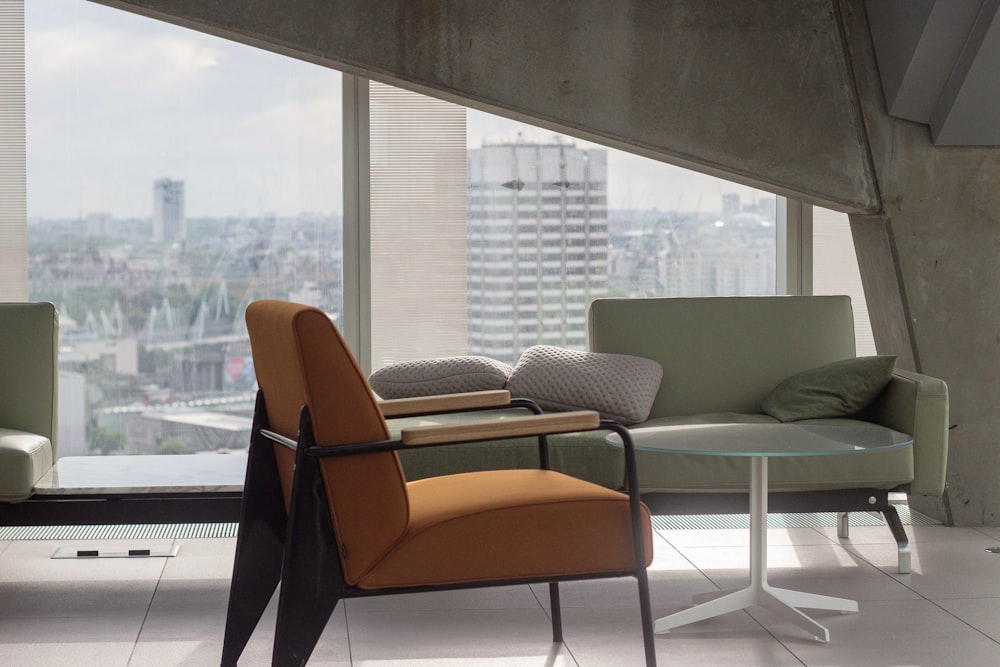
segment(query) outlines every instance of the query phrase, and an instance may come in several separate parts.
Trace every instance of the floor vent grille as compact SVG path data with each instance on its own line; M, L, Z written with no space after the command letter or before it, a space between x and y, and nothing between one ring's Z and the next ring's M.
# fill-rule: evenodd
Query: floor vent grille
M232 538L237 536L237 523L187 523L183 524L115 525L105 526L88 525L72 526L30 526L0 527L0 540L16 541L31 540L156 540L210 538Z

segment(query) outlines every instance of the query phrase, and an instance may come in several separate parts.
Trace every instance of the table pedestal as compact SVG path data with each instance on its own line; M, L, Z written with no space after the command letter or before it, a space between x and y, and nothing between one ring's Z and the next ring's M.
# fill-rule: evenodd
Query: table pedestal
M734 611L761 606L805 630L822 642L829 642L829 631L797 608L805 608L846 612L858 612L857 601L773 587L767 582L767 501L768 495L767 456L754 456L752 460L750 510L751 543L750 548L750 583L746 588L731 592L713 593L695 598L696 606L659 619L655 622L655 633L664 633L674 628Z

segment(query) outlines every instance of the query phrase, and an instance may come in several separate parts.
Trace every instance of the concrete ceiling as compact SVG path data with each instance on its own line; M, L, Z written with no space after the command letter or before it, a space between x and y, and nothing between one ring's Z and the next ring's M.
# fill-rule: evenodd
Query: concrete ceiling
M610 2L495 0L480 2L451 0L91 0L97 2L530 123L565 134L844 212L874 213L882 209L854 76L845 46L843 19L864 12L863 0L758 0L735 3L730 0L617 0Z
M889 115L929 125L934 143L940 146L1000 146L1000 0L866 0L866 6Z

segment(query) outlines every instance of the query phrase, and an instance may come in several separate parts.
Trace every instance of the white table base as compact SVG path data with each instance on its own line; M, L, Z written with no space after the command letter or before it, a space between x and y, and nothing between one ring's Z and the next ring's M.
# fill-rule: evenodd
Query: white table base
M805 608L845 612L858 612L857 601L773 587L767 582L767 499L768 495L767 456L754 456L752 460L750 511L751 544L750 549L750 583L746 588L731 592L713 593L696 598L696 606L659 619L655 623L655 633L665 633L671 629L731 612L759 606L767 609L808 632L821 642L829 642L829 631L797 608Z

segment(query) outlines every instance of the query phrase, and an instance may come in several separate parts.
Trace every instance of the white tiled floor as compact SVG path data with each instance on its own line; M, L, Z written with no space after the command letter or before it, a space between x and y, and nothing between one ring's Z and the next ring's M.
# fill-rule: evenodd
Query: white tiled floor
M1000 543L1000 529L906 526L913 543L913 574L895 575L895 546L886 527L852 527L850 541L839 541L833 528L771 529L770 578L775 585L858 599L859 614L814 613L831 631L831 643L821 644L762 610L735 613L680 628L655 639L660 665L946 666L1000 664L1000 555L985 550ZM181 548L175 558L51 560L54 551L73 542L0 541L0 664L16 666L47 665L100 666L218 665L235 539L193 539L177 541ZM634 580L628 579L563 584L565 646L551 644L546 587L526 586L350 600L338 607L309 664L348 666L585 666L642 665L642 647ZM655 616L686 608L692 594L745 584L748 553L746 530L659 530L650 575ZM268 664L274 609L268 609L240 664ZM139 543L109 545L119 549Z

